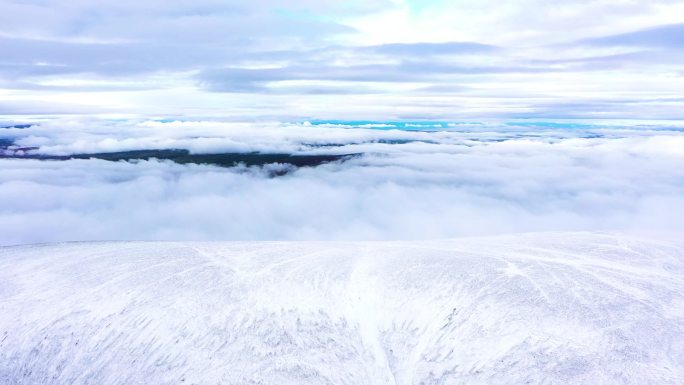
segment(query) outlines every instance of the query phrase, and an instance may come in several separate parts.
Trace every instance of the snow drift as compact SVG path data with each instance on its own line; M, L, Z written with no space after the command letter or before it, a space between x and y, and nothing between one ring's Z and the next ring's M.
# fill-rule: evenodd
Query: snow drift
M679 245L608 234L576 233L553 233L417 242L296 242L167 243L159 242L78 243L0 248L0 384L299 384L600 384L605 383L676 384L684 377L684 249Z

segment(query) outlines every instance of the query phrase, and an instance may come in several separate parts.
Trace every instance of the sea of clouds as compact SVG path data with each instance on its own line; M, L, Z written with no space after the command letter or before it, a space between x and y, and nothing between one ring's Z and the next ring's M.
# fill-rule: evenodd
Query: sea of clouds
M0 138L14 143L4 149L5 158L0 159L0 245L76 240L315 240L423 239L535 231L581 230L627 230L639 232L682 232L684 226L684 132L673 123L614 122L582 123L488 122L402 126L368 123L313 123L127 120L73 118L37 121L31 127L13 128L14 121L0 124ZM355 154L347 160L297 169L286 165L220 167L211 165L181 164L156 159L112 162L96 159L51 160L23 159L22 155L63 155L143 149L186 149L193 153L257 152L299 154ZM275 178L273 171L290 171Z

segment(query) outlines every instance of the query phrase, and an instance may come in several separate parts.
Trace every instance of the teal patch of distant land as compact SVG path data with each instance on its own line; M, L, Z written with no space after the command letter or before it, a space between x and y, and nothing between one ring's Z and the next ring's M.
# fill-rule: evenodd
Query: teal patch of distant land
M434 131L453 130L465 126L483 126L483 122L457 122L435 121L383 121L361 120L311 120L307 123L316 126L330 125L341 126L352 128L361 128L383 130L427 131Z
M632 123L623 121L619 122L586 123L584 122L559 122L537 121L509 121L502 124L511 127L522 127L536 129L565 130L585 130L608 129L623 129L638 130L661 131L684 131L684 125L678 125L670 123L652 123L636 121Z
M585 129L591 129L607 127L608 126L598 124L575 122L522 121L490 122L466 121L384 121L362 120L310 120L309 123L313 125L331 125L342 126L352 128L363 128L383 130L390 130L394 129L410 131L431 131L458 130L466 128L477 128L494 127L514 129L519 128L544 129L576 129L580 130Z

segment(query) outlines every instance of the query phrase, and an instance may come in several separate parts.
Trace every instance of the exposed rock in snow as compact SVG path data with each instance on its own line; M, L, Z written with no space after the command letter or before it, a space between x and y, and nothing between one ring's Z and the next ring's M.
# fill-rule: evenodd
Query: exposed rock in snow
M78 243L0 248L0 384L405 384L539 384L681 384L684 377L684 248L677 245L609 234L553 233L438 241L359 243L299 242L164 243L158 242Z

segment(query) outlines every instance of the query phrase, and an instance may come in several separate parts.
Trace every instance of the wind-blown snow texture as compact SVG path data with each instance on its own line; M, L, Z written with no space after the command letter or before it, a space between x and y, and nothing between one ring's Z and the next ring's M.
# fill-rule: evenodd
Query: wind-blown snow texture
M684 247L609 234L553 233L419 242L341 243L236 242L232 243L80 243L0 248L0 384L33 384L537 384L680 384L684 376Z

